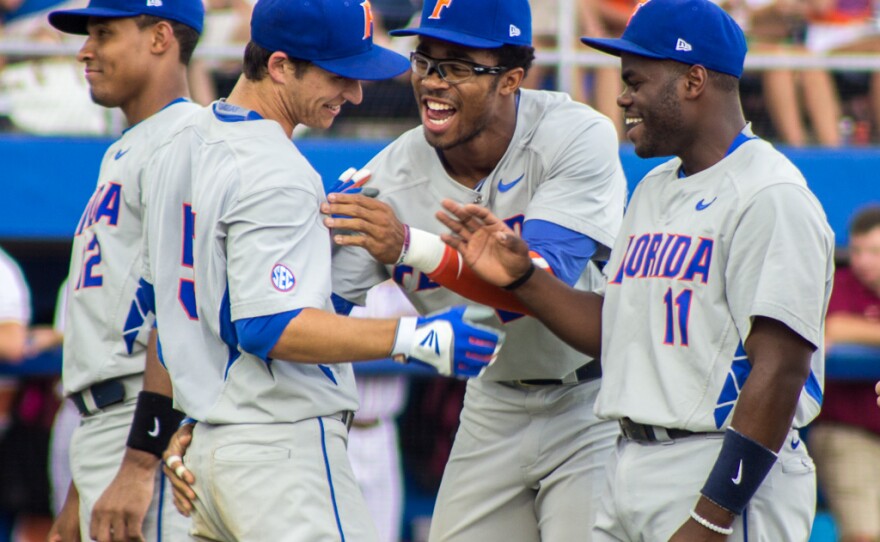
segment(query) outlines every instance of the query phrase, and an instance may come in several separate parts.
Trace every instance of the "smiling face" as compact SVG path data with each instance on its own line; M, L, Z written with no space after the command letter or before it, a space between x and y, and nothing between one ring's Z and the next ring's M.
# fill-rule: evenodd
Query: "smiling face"
M286 70L285 92L284 100L287 113L294 124L302 124L309 127L325 129L330 127L341 110L341 106L347 101L358 105L362 100L362 89L359 81L337 75L314 65L297 70Z
M124 107L138 99L151 74L151 44L153 37L153 26L139 28L134 18L106 19L91 17L87 25L88 36L76 58L85 64L85 75L90 87L91 96L94 102L105 107Z
M683 146L687 131L680 93L684 74L682 70L685 66L671 61L660 61L624 53L621 57L622 76L625 86L623 93L618 97L618 105L624 110L625 134L634 145L636 154L643 158L676 155Z
M497 94L499 75L476 75L458 84L451 84L443 80L435 70L425 77L412 73L412 84L420 111L425 137L429 144L438 149L445 150L468 143L480 135L494 120L499 113L501 100ZM421 38L417 51L433 59L459 59L486 66L497 66L497 60L489 50L472 49L428 38Z

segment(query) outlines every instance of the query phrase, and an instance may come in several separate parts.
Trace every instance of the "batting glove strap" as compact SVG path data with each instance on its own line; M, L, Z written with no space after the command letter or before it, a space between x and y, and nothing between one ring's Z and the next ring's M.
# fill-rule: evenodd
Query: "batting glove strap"
M130 448L144 451L161 458L172 436L179 426L184 414L174 409L172 399L164 395L147 391L140 391L138 398L135 411L126 445Z
M477 376L496 359L504 334L487 326L474 323L471 319L485 318L488 310L458 306L425 317L415 318L402 318L398 333L398 340L395 344L395 353L405 355L408 361L416 361L433 367L441 374L447 376L470 377ZM403 350L405 343L400 340L409 340L409 350Z
M777 455L759 443L729 427L726 432L719 456L701 492L707 499L737 515L741 514L762 483L777 459Z

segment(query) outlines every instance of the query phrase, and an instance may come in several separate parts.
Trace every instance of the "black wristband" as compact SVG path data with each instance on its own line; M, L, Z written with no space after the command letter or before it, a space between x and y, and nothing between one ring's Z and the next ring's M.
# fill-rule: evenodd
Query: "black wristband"
M528 270L520 277L509 284L503 287L504 290L511 291L515 290L520 287L531 278L536 269L536 267L530 259L530 266Z
M127 447L151 453L160 459L172 437L185 415L174 409L172 399L164 395L147 391L140 391L127 442Z
M731 427L727 428L719 455L701 492L708 499L719 506L737 515L741 514L752 497L757 491L777 459L777 455L759 443L739 433Z

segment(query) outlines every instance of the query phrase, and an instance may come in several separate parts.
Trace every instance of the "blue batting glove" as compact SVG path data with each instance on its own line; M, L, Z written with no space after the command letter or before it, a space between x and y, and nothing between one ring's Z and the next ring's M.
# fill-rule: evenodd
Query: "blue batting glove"
M341 174L336 182L326 190L326 194L336 193L357 194L361 192L364 184L368 181L371 175L370 171L366 169L359 170L351 166Z
M491 309L475 307L456 306L424 317L415 318L411 317L401 318L399 325L392 356L396 358L403 357L408 361L414 361L434 367L441 375L465 378L479 376L496 358L504 338L504 332L473 321L495 316Z

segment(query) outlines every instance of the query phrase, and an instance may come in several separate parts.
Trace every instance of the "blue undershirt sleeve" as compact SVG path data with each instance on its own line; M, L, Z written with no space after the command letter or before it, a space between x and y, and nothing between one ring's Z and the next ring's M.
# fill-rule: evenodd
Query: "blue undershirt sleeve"
M247 352L269 362L269 353L277 343L281 335L291 320L299 315L302 309L298 309L272 315L250 318L239 319L234 322L240 346Z
M345 316L349 316L351 312L355 305L355 304L338 295L334 293L331 296L331 300L335 310L337 314Z
M534 219L524 222L522 236L529 244L531 250L538 253L546 260L556 277L571 286L577 281L597 249L597 243L591 237L545 220Z

